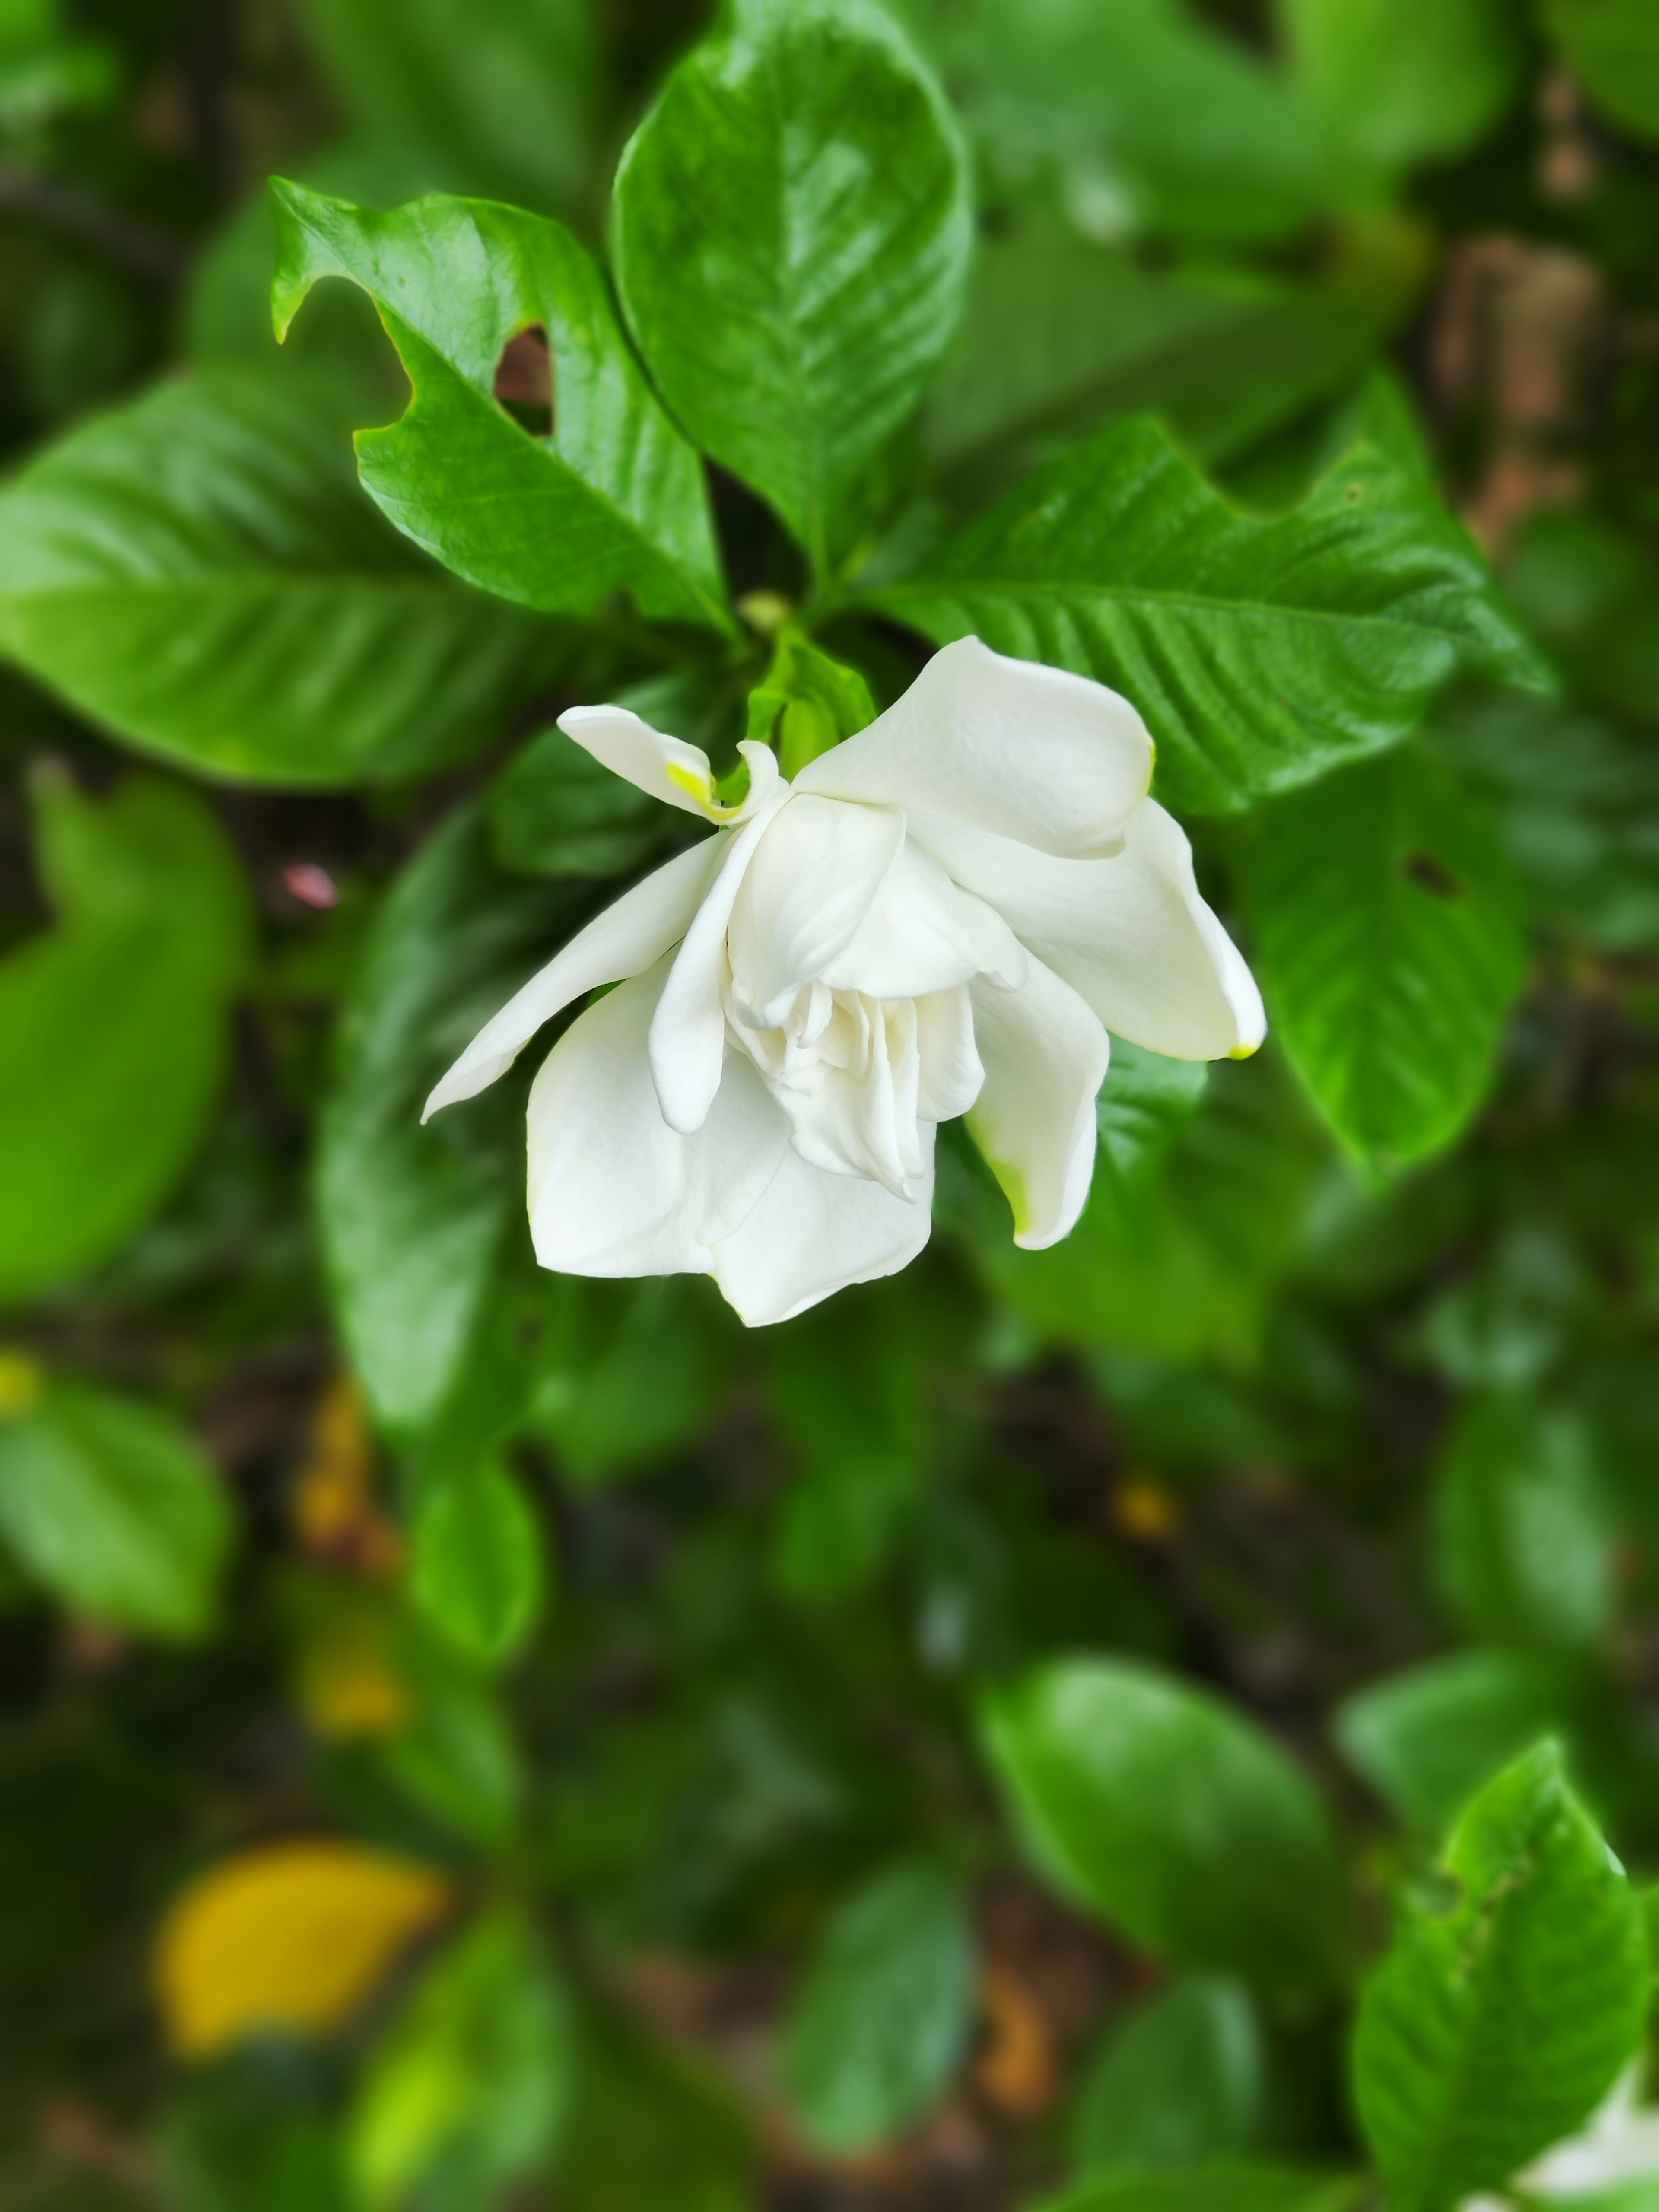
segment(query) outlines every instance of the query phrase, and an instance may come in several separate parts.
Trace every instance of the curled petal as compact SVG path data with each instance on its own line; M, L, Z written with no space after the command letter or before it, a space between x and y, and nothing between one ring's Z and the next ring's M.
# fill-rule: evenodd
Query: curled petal
M722 840L710 839L676 856L618 899L583 928L491 1018L432 1091L422 1112L422 1122L441 1109L479 1093L504 1073L535 1031L580 995L599 986L639 974L651 966L686 933L708 889L723 854Z
M714 1272L722 1292L748 1327L787 1320L848 1285L898 1273L922 1250L931 1232L933 1125L921 1125L927 1168L919 1195L912 1201L896 1196L880 1183L815 1168L791 1151L741 1226L715 1246Z
M1267 1027L1260 994L1242 957L1197 890L1188 840L1164 809L1149 799L1131 816L1121 854L1103 860L1063 860L939 817L911 820L910 835L933 853L957 883L999 909L1024 945L1081 994L1111 1033L1173 1058L1203 1059L1246 1055L1261 1043Z
M1024 980L1027 957L1008 925L994 908L958 888L929 854L906 842L849 942L820 972L827 985L885 999L908 999L951 988L984 973L1006 988L1016 988Z
M775 1027L804 985L827 977L871 910L904 844L904 816L895 808L846 805L817 797L793 795L774 817L753 854L732 908L729 949L734 995L757 1027Z
M919 998L915 1001L921 1076L917 1111L923 1117L939 1123L966 1114L974 1105L984 1084L986 1072L976 1046L971 994L964 985Z
M609 769L653 798L723 826L735 826L752 818L775 798L781 781L775 757L769 746L757 741L743 740L738 748L750 771L749 790L740 803L731 806L716 797L711 765L702 749L658 732L631 710L614 705L570 708L558 717L558 726Z
M1098 855L1117 850L1128 817L1150 787L1153 747L1140 717L1130 702L1099 684L1043 665L1006 658L969 637L938 651L905 694L872 726L812 761L796 781L799 791L933 813L1059 856Z
M529 1200L532 1240L541 1265L577 1274L610 1276L712 1271L714 1245L740 1225L781 1166L788 1147L789 1126L749 1062L734 1055L703 1126L690 1137L669 1128L661 1114L646 1050L650 1019L668 969L665 962L609 994L580 1017L555 1048L535 1079L529 1107Z
M1096 1099L1108 1067L1109 1040L1101 1023L1079 994L1038 961L1032 961L1024 989L1008 993L975 985L973 993L976 1042L987 1073L967 1125L1009 1200L1015 1218L1015 1243L1026 1249L1041 1249L1059 1241L1073 1228L1088 1195L1097 1143Z

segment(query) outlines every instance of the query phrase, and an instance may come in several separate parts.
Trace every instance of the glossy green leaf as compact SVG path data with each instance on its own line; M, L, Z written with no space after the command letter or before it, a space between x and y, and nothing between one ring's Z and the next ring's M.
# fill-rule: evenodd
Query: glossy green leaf
M232 1522L223 1484L193 1439L174 1416L156 1407L77 1382L41 1380L27 1398L14 1387L9 1410L0 1413L0 1535L31 1577L75 1613L168 1640L194 1640L211 1626L230 1544Z
M1270 1023L1334 1129L1364 1163L1380 1171L1394 1170L1449 1145L1480 1104L1490 1085L1503 1025L1527 969L1518 887L1491 805L1420 750L1409 748L1346 770L1285 799L1265 815L1248 879Z
M528 607L583 616L609 592L631 592L647 616L732 629L698 456L663 413L620 331L600 268L559 223L489 203L434 196L389 214L354 207L277 179L271 184L279 232L272 318L280 337L319 278L347 277L371 296L409 375L413 398L398 423L357 433L360 473L369 493L397 526L466 580ZM554 420L551 438L532 435L493 397L497 368L508 341L533 327L549 345Z
M599 111L599 73L590 9L577 0L306 0L305 9L317 57L344 108L380 141L421 161L428 190L435 184L478 192L544 210L576 203L586 183Z
M1109 684L1135 702L1159 745L1159 792L1176 808L1233 813L1393 744L1414 726L1433 692L1458 670L1523 683L1537 679L1536 665L1472 544L1420 481L1368 445L1355 448L1296 511L1264 520L1237 512L1193 470L1155 424L1139 421L1107 430L1053 463L945 548L919 576L872 590L870 603L941 644L971 633L1003 653L1056 665Z
M1195 1977L1176 1980L1115 2022L1085 2066L1073 2106L1070 2137L1073 2159L1084 2170L1137 2163L1182 2166L1247 2150L1255 2137L1263 2112L1264 2057L1260 2027L1249 1995L1236 1984Z
M890 22L865 0L738 0L728 25L682 62L624 155L616 185L615 255L618 285L630 325L670 406L707 452L769 500L823 569L843 495L890 432L915 406L950 338L963 301L971 235L966 161L941 94Z
M1223 2160L1188 2170L1130 2169L1087 2180L1060 2197L1045 2200L1038 2212L1358 2212L1368 2198L1370 2185L1364 2177L1275 2164Z
M975 1948L961 1882L945 1868L918 1863L890 1869L860 1890L838 1910L820 1936L784 2032L781 2069L792 2106L808 2138L819 2148L842 2154L870 2148L901 2133L942 2097L964 2054L974 2018Z
M378 1420L401 1435L418 1431L438 1413L462 1368L511 1224L523 1212L523 1087L509 1083L421 1128L420 1109L434 1083L487 1019L586 917L585 896L566 887L501 878L489 866L488 832L480 810L471 806L455 814L420 850L392 890L377 922L345 1019L335 1085L323 1118L317 1180L318 1205L339 1322Z
M1244 273L1147 270L1129 252L1091 244L1056 222L1028 222L981 242L967 316L923 416L928 448L953 470L994 452L1045 459L1054 446L1090 435L1112 418L1143 411L1158 414L1188 448L1210 462L1231 456L1356 379L1376 338L1373 320L1359 306L1331 292L1268 282Z
M440 1480L422 1500L414 1522L411 1594L436 1626L465 1655L486 1664L497 1664L522 1645L534 1622L544 1589L542 1538L536 1515L516 1480L500 1462L490 1460L474 1468Z
M1486 1782L1559 1723L1563 1702L1561 1686L1548 1670L1519 1653L1480 1650L1434 1660L1383 1679L1346 1700L1335 1715L1333 1732L1346 1759L1399 1818L1435 1838L1444 1834L1458 1810Z
M1659 137L1659 23L1648 0L1542 0L1542 21L1578 80L1597 104L1620 125L1644 137Z
M1035 1863L1073 1902L1097 1914L1138 1947L1182 1964L1231 1974L1270 1990L1319 1986L1337 1971L1344 1942L1341 1878L1329 1815L1311 1783L1262 1732L1208 1695L1143 1664L1080 1659L1043 1665L987 1701L986 1739L993 1763Z
M236 855L211 811L198 796L151 776L133 776L103 801L83 796L61 770L48 769L33 779L38 869L57 922L0 959L0 1055L7 1072L0 1098L0 1302L12 1303L80 1273L117 1251L173 1191L200 1146L222 1086L230 1049L230 1006L252 964L251 902Z
M1487 1640L1548 1653L1594 1648L1611 1626L1615 1601L1614 1528L1584 1426L1575 1414L1528 1396L1492 1396L1468 1402L1459 1417L1437 1473L1434 1535L1438 1580L1449 1607L1469 1632Z
M463 757L499 734L512 708L565 652L560 632L458 587L384 526L353 482L345 437L346 400L337 388L265 368L220 363L85 424L32 460L0 495L0 650L92 720L134 745L217 777L303 787L408 781Z
M553 1975L536 1930L511 1910L499 1909L477 1921L431 1963L388 2037L374 2051L349 2124L349 2162L360 2203L370 2212L416 2201L440 2203L456 2212L486 2212L506 2189L543 2173L568 2101L573 2053L568 2001Z
M1353 2074L1359 2118L1388 2184L1390 2212L1441 2212L1476 2191L1496 2189L1544 2148L1572 2132L1598 2103L1637 2048L1647 2006L1651 1972L1640 1910L1622 1869L1563 1780L1559 1754L1547 1745L1530 1753L1486 1786L1462 1818L1445 1853L1449 1894L1403 1904L1391 1950L1366 1988L1355 2034Z
M1395 171L1428 159L1444 159L1472 146L1494 125L1516 87L1525 54L1520 21L1504 0L1277 0L1295 71L1339 158L1361 170Z

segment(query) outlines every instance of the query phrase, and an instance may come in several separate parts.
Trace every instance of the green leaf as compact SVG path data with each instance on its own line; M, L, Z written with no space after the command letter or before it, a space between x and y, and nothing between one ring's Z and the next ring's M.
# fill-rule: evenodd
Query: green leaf
M398 1674L414 1689L416 1711L411 1726L374 1741L374 1765L397 1792L446 1833L473 1848L497 1856L511 1844L524 1791L524 1776L517 1744L499 1701L488 1685L458 1662L451 1646L410 1632L398 1641Z
M1576 76L1595 102L1620 125L1643 136L1659 136L1659 25L1647 0L1542 0L1543 23Z
M492 204L434 196L381 215L273 179L279 242L272 316L280 337L319 279L340 276L361 286L373 300L409 377L414 396L400 422L356 435L363 484L395 525L461 577L502 597L546 611L586 615L608 592L631 591L645 615L731 631L703 476L696 453L663 413L622 334L599 267L559 223ZM493 396L496 370L507 342L532 327L543 331L550 351L554 424L551 438L531 435Z
M1361 1160L1376 1171L1391 1172L1449 1145L1480 1106L1489 1086L1504 1023L1527 971L1518 888L1490 803L1462 788L1449 769L1411 747L1337 775L1268 810L1251 860L1249 884L1269 1021L1332 1127Z
M1100 1218L1126 1224L1136 1221L1149 1200L1165 1156L1202 1102L1210 1073L1206 1063L1177 1060L1114 1037L1108 1075L1097 1102L1098 1146L1090 1202Z
M542 1602L544 1579L541 1533L536 1516L511 1473L497 1461L492 1461L438 1482L422 1500L414 1524L410 1592L431 1620L466 1656L485 1664L499 1664L523 1646Z
M816 757L876 720L878 710L864 676L822 651L792 625L786 625L778 636L772 663L763 683L749 693L745 733L750 739L776 744L783 775L791 779Z
M1503 571L1505 590L1532 629L1587 702L1649 726L1659 720L1659 562L1642 541L1600 514L1582 510L1538 514L1519 534Z
M311 787L408 781L457 761L497 735L517 702L556 665L566 647L559 631L460 589L386 528L354 484L344 441L345 404L338 388L265 367L220 363L83 425L33 459L0 495L0 650L118 738L198 770L229 779Z
M401 2206L418 2187L420 2202L441 2203L453 2212L488 2212L507 2188L542 2173L567 2107L573 2066L568 2002L554 1978L535 1929L510 1910L498 1909L474 1924L428 1967L403 2014L374 2053L349 2124L349 2164L361 2203L367 2208Z
M121 1248L173 1190L201 1143L222 1085L230 1047L229 1010L251 962L251 903L237 858L210 810L195 795L151 776L134 776L103 801L84 797L60 769L37 774L33 785L39 872L58 917L54 927L0 959L0 1058L8 1072L0 1098L0 1300L10 1304L82 1273Z
M635 2030L609 2016L592 2015L583 2024L570 2112L556 2154L555 2173L561 2212L754 2212L757 2154L751 2123L729 2087L690 2054L646 2042Z
M563 1474L579 1484L593 1485L669 1455L693 1440L712 1419L730 1389L739 1325L705 1279L684 1276L613 1283L557 1278L552 1291L556 1316L531 1413L531 1427L556 1451Z
M1517 1653L1482 1650L1434 1660L1386 1678L1345 1701L1334 1717L1334 1735L1346 1759L1399 1818L1433 1838L1443 1836L1461 1805L1498 1771L1560 1721L1561 1688L1548 1670Z
M1085 2068L1073 2114L1071 2139L1073 2158L1085 2169L1127 2164L1182 2165L1248 2149L1256 2134L1261 2117L1265 2073L1261 2033L1249 1996L1234 1983L1192 1977L1176 1981L1115 2023Z
M1550 1654L1589 1650L1601 1642L1612 1623L1615 1603L1614 1530L1583 1426L1575 1414L1524 1396L1493 1396L1468 1402L1453 1431L1437 1473L1434 1535L1438 1579L1449 1607L1469 1632L1487 1640Z
M828 563L840 502L890 432L914 408L951 335L964 295L972 231L966 160L942 95L894 27L865 0L740 0L726 29L702 44L681 64L624 154L616 185L615 255L618 287L630 325L671 407L708 453L772 502L822 572Z
M533 206L568 206L579 199L587 182L600 110L598 62L589 9L581 0L540 0L532 8L512 0L308 0L305 8L315 56L344 107L381 141L420 159L427 180Z
M1415 726L1432 694L1456 671L1533 683L1540 672L1472 544L1416 477L1370 446L1357 447L1296 511L1264 520L1237 512L1193 470L1155 424L1137 421L1109 429L1045 468L952 544L920 576L870 591L869 603L941 644L972 633L1003 653L1052 664L1114 685L1137 704L1160 748L1159 792L1177 809L1231 814L1393 744Z
M975 1949L961 1882L944 1868L921 1862L890 1869L856 1893L838 1910L821 1935L785 2030L781 2069L793 2109L812 2143L838 2155L868 2149L901 2133L942 2097L963 2057L974 2017Z
M1061 2197L1045 2201L1039 2212L1357 2212L1370 2195L1365 2178L1284 2166L1224 2160L1183 2172L1150 2168L1126 2171L1087 2180Z
M635 872L662 852L672 817L659 802L608 769L555 726L538 733L520 750L490 787L487 804L493 856L498 866L512 873L556 879L605 878Z
M1315 1788L1263 1733L1216 1700L1145 1664L1080 1659L1043 1665L988 1698L985 1718L988 1752L1032 1857L1065 1896L1104 1919L1138 1947L1181 1964L1233 1974L1266 1989L1322 1986L1339 1971L1344 1943L1341 1875L1329 1817Z
M232 1522L223 1486L214 1468L176 1418L157 1407L76 1381L40 1381L27 1398L13 1388L8 1409L0 1413L0 1535L27 1571L65 1607L94 1619L169 1640L195 1640L211 1626L231 1540Z
M1520 22L1502 0L1278 0L1277 9L1297 76L1340 158L1358 169L1388 173L1461 153L1485 135L1499 117L1517 85L1525 53Z
M992 450L1012 448L1013 459L1047 459L1054 445L1088 436L1113 418L1144 411L1157 413L1188 449L1211 463L1231 456L1356 380L1376 338L1373 318L1340 295L1232 272L1148 270L1129 252L1089 243L1057 222L1030 222L981 241L967 317L923 417L927 445L944 466L957 469Z
M1541 2149L1571 2132L1600 2100L1638 2045L1651 1975L1642 1915L1621 1869L1565 1783L1555 1749L1542 1746L1488 1784L1462 1818L1445 1854L1455 1894L1431 1903L1405 1902L1390 1953L1367 1986L1358 2020L1352 2062L1359 2118L1388 2183L1390 2212L1442 2212L1474 2191L1498 2188Z
M485 1021L586 915L583 895L564 887L501 878L490 868L483 812L474 805L454 813L417 853L386 898L344 1018L334 1087L323 1116L316 1189L325 1253L340 1325L378 1422L400 1436L419 1431L440 1410L463 1367L504 1242L523 1208L523 1086L507 1083L491 1097L419 1127L421 1107L433 1084Z

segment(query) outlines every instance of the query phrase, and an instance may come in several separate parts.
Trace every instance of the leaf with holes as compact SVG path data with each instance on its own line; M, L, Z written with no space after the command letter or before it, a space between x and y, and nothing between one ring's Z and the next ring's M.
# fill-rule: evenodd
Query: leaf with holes
M1563 1779L1559 1753L1545 1745L1490 1782L1462 1816L1445 1854L1455 1896L1404 1905L1391 1950L1366 1989L1358 2020L1353 2053L1355 2094L1361 2122L1387 2182L1390 2212L1441 2212L1477 2191L1497 2189L1544 2148L1571 2132L1595 2106L1638 2047L1652 1976L1641 1911L1622 1869Z
M357 433L360 473L371 495L398 527L465 579L513 601L546 611L585 615L608 592L631 591L647 616L732 630L699 459L661 410L620 331L599 267L558 222L490 204L434 196L386 215L360 208L273 179L279 246L272 314L280 337L319 279L344 276L370 295L414 387L410 408L398 424ZM496 373L509 343L532 328L544 331L550 351L555 424L550 438L530 435L495 397Z
M1292 513L1264 519L1239 513L1200 477L1157 425L1139 420L1111 428L1045 468L951 544L918 576L870 590L867 603L942 644L973 633L1002 653L1060 666L1114 685L1138 706L1159 745L1159 793L1175 807L1231 814L1392 744L1414 727L1433 692L1460 670L1522 684L1545 680L1534 654L1498 597L1482 558L1425 482L1367 443L1357 447Z
M616 185L616 272L628 319L670 405L709 453L772 502L822 570L842 495L920 397L951 336L963 301L972 234L966 161L942 95L893 24L862 0L741 0L727 32L700 46L678 69L624 155Z
M1504 1020L1526 974L1519 890L1490 805L1467 792L1442 764L1413 747L1351 769L1284 802L1266 815L1248 878L1270 1022L1332 1126L1360 1158L1379 1171L1396 1169L1449 1144L1479 1105L1488 1085Z
M268 367L222 365L158 388L48 447L0 495L0 649L92 720L140 748L216 776L302 787L406 781L454 762L499 735L514 708L569 649L562 630L462 589L387 528L354 483L345 443L347 400L336 386Z

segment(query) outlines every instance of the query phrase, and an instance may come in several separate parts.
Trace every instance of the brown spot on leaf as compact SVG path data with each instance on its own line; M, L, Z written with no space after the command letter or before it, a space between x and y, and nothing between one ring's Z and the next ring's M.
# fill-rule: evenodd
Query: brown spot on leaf
M1412 880L1437 897L1449 902L1462 896L1462 886L1437 859L1427 852L1418 852L1409 855L1405 863L1405 871Z

